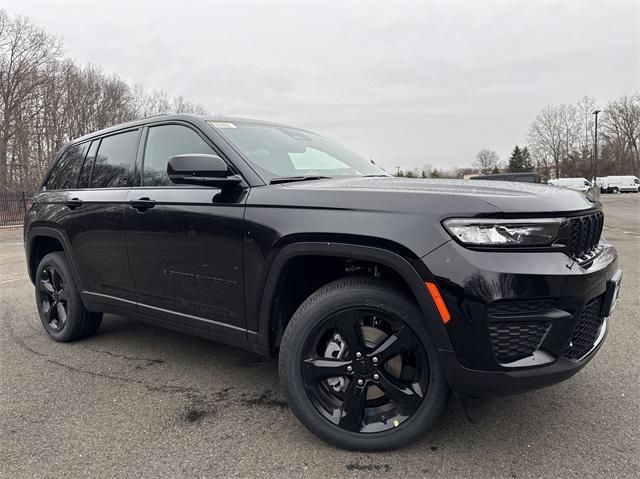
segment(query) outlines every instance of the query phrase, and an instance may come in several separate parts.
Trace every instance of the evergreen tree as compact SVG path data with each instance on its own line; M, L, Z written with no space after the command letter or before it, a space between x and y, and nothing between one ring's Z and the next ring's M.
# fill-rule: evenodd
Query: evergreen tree
M525 146L522 150L523 168L525 169L522 171L533 171L534 167L533 162L532 162L530 153L527 146Z
M508 172L520 172L531 171L533 167L531 160L530 152L526 146L522 149L517 145L516 145L509 159L508 168Z

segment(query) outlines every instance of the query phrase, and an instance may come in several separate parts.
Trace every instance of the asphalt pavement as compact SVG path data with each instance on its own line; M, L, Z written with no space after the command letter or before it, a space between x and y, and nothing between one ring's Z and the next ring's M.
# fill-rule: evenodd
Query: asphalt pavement
M624 274L621 298L611 321L609 335L600 353L577 375L562 384L524 395L497 399L488 415L478 424L468 423L458 403L452 399L442 417L421 440L402 450L385 453L354 453L336 449L315 438L297 421L285 403L278 383L277 363L223 345L108 314L95 337L65 345L49 340L38 320L32 284L27 279L21 229L0 231L0 478L65 477L122 478L207 477L508 477L640 477L640 323L640 194L604 195L606 220L604 236L617 247Z

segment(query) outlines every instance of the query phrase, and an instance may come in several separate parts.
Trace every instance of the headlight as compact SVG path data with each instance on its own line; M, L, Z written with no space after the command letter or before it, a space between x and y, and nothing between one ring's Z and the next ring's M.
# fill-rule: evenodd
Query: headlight
M544 246L552 244L557 236L558 230L565 220L561 218L545 218L540 219L449 219L444 221L443 225L450 234L463 244L479 246Z

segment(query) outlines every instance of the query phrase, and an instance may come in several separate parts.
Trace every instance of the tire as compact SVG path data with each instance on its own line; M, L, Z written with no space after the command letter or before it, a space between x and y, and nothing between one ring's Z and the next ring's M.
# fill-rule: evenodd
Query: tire
M427 320L415 304L392 284L372 278L353 277L338 280L323 286L303 302L293 316L286 329L280 346L279 373L287 401L297 418L315 435L337 447L362 451L381 451L399 448L415 440L429 428L441 413L449 397L449 389L439 356L426 324ZM318 370L316 364L326 365L328 361L341 361L342 374L338 377L309 380ZM384 358L384 344L411 344L410 348L398 355ZM354 324L365 342L354 348L348 345L358 341L349 339L349 324ZM333 355L310 358L323 348L323 337L331 338L326 351L333 347ZM374 342L367 341L366 336L377 335L377 328L386 328L389 332ZM358 402L357 397L363 405L361 414L349 415L353 405ZM334 395L344 396L341 406L334 406L334 402L340 402ZM335 409L328 411L324 406L326 398ZM364 378L365 386L358 387L356 378ZM394 342L390 340L393 335L404 339ZM380 361L374 354L382 350ZM342 356L334 354L339 346ZM335 337L335 331L347 338ZM352 366L352 373L348 372L347 363ZM400 328L393 333L392 324ZM376 411L386 409L384 413L376 415ZM410 379L403 377L408 369ZM364 346L364 351L352 351ZM339 382L330 386L329 381ZM397 394L402 390L407 395ZM401 401L393 400L400 396Z
M616 187L615 187L611 189L611 192L615 194L619 193L619 189Z
M95 333L101 324L102 313L91 312L86 310L81 300L80 295L69 267L65 254L61 252L54 252L46 255L40 262L37 269L35 279L35 292L39 316L44 328L52 339L59 342L69 342L87 337Z

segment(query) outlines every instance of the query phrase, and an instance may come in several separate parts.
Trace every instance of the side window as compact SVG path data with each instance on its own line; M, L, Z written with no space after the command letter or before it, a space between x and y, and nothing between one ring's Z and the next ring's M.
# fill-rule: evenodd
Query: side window
M91 144L80 173L80 178L78 184L78 188L89 188L91 175L92 170L97 150L100 140L94 140Z
M66 151L54 167L47 181L46 186L47 190L66 189L75 189L78 180L78 176L88 144L87 142L82 144L73 146Z
M137 150L139 134L139 130L135 130L102 138L93 166L90 183L90 188L103 188L127 186L127 180L130 166L135 158Z
M143 166L143 186L165 186L173 184L166 174L167 165L171 157L182 154L216 154L195 131L187 127L179 125L162 125L149 128L145 148Z

